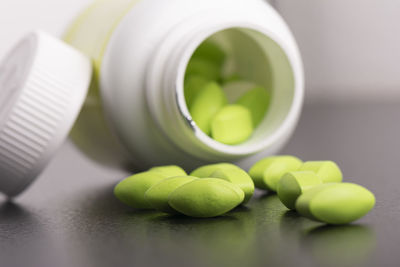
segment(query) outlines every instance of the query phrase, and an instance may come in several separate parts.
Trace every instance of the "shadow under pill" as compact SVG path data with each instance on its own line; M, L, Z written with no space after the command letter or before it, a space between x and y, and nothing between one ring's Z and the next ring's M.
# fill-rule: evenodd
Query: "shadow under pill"
M181 215L161 215L151 220L149 236L156 234L156 238L169 245L169 249L171 253L175 254L180 251L183 245L189 256L207 265L209 263L217 263L223 266L243 266L254 259L248 256L255 252L254 251L255 226L251 217L246 216L251 210L245 207L240 207L222 216L210 218L193 218Z
M323 225L312 229L303 236L302 242L306 248L317 262L325 266L342 265L350 266L361 265L369 260L371 253L374 249L376 245L376 237L373 229L367 226L354 224L336 226L332 225Z
M288 210L281 216L280 221L280 227L282 234L291 234L296 235L303 234L318 226L324 225L326 225L316 221L313 221L302 216L300 214L294 210Z
M277 194L275 192L271 191L256 190L254 193L253 199L258 200L260 200L268 198L272 196L277 196Z

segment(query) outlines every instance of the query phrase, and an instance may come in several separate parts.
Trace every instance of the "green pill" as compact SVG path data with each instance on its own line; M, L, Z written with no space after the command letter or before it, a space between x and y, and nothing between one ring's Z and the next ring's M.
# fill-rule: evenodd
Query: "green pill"
M193 59L202 59L211 62L220 67L224 64L226 58L226 54L220 46L214 42L208 40L204 42L196 49L196 50L192 56Z
M222 108L215 116L212 120L211 125L211 135L213 139L221 143L231 145L235 145L241 143L245 141L252 135L253 129L252 119L250 111L246 108L239 105L229 105Z
M246 93L239 98L236 102L236 104L241 105L245 107L249 110L251 114L254 127L257 127L261 122L265 116L267 110L269 106L270 100L270 94L265 88L261 87L256 87Z
M195 75L201 76L205 78L205 79L219 81L221 76L221 67L213 62L200 58L192 58L189 62L186 69L186 76Z
M296 171L294 172L289 172L282 176L278 183L277 190L278 197L285 206L290 209L295 209L295 204L298 197L307 190L323 183L321 180L314 172L310 171Z
M192 176L200 178L206 178L211 176L211 174L220 169L227 170L235 169L236 170L242 170L241 168L233 164L229 163L218 163L216 164L211 164L202 166L194 170L190 173L190 176Z
M172 192L181 186L198 178L189 176L178 176L174 177L167 178L159 182L148 189L145 194L145 198L148 202L153 208L163 212L170 213L176 213L176 211L170 207L169 203L168 205L169 196Z
M248 173L243 170L239 168L230 168L225 169L221 168L213 172L210 176L212 178L219 178L225 180L234 184L240 187L244 193L245 195L243 202L244 203L246 203L250 200L254 193L255 187L254 189L254 184L251 178L248 174Z
M253 165L249 171L249 173L254 182L255 186L260 189L267 189L272 191L276 191L278 183L280 179L285 173L298 170L298 168L302 165L302 161L296 157L292 156L274 156L272 157L265 158L257 162Z
M211 82L206 85L196 96L189 111L190 111L192 118L197 125L205 134L209 135L211 131L211 122L213 118L222 107L227 104L227 100L225 95L223 91L219 85L215 82Z
M229 103L236 103L238 100L240 98L249 91L256 86L255 85L254 83L246 80L239 80L237 81L233 81L226 83L223 84L222 88L226 95Z
M190 175L195 177L204 178L217 178L225 180L235 184L239 186L245 194L245 198L243 203L246 203L252 196L254 192L254 183L248 173L239 167L233 164L229 163L216 163L218 164L213 164L202 166L192 171Z
M160 166L154 167L148 170L148 172L156 172L165 175L166 177L183 176L187 176L187 174L181 167L174 165L169 165L167 166Z
M371 192L362 186L350 183L327 183L312 188L303 193L296 201L296 210L302 215L311 219L331 224L346 224L354 221L366 215L375 205L375 197Z
M151 208L150 204L147 201L144 196L146 191L155 184L168 177L166 175L161 173L155 172L143 172L138 174L133 175L123 180L115 186L114 191L114 195L122 202L134 208L141 209L147 209Z
M191 75L193 76L188 76L185 80L184 88L184 92L186 104L189 110L191 108L194 100L197 95L210 81L200 76L196 75Z
M178 212L191 217L200 217L204 218L211 217L215 217L223 214L231 210L240 204L244 198L244 192L237 186L224 180L215 178L206 178L202 179L198 179L183 185L171 193L169 197L169 205Z
M240 75L236 73L235 73L233 74L232 74L228 76L223 79L223 84L225 84L233 82L241 81L242 79Z
M342 182L343 178L342 172L336 163L332 161L306 161L299 169L299 170L304 171L312 171L316 173L322 180L325 183Z

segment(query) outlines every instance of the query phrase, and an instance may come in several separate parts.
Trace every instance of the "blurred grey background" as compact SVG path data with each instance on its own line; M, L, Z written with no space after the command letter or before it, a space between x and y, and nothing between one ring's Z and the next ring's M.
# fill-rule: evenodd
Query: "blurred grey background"
M307 102L324 101L397 101L400 97L400 0L271 0L271 2L282 15L290 26L298 42L303 57L306 74L306 98ZM2 57L15 41L34 28L40 28L59 36L80 10L95 0L0 0L0 57Z

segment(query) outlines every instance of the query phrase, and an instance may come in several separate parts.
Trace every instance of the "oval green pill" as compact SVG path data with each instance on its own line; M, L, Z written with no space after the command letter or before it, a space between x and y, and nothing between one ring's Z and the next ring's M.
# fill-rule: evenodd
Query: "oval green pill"
M321 179L313 172L309 171L296 171L294 172L289 172L282 176L278 183L277 190L278 197L285 206L290 209L295 209L295 204L297 199L302 193L311 188L322 183Z
M272 191L276 191L279 180L285 173L298 170L298 168L302 165L302 161L296 157L292 156L271 156L263 159L257 162L250 168L249 173L254 182L255 186L260 189L267 189Z
M341 182L342 182L343 178L342 172L336 163L332 161L306 161L299 169L299 170L304 171L312 171L316 173L322 180L324 183Z
M210 82L209 80L197 75L189 75L185 80L184 88L184 92L186 103L187 106L189 110L192 106L194 100L198 93Z
M246 175L248 173L246 172L236 165L235 165L231 163L218 163L214 164L211 164L199 167L193 171L192 171L190 175L195 177L202 178L217 178L222 179L228 181L232 183L232 181L239 182L239 180L242 180L242 184L245 179L246 179L243 173L243 171ZM226 177L226 174L222 174L216 171L236 171L236 174L241 174L242 179L235 178L231 178L231 180L228 180L230 179ZM244 188L251 187L251 185L239 184L237 184L242 190L244 194L242 187ZM254 183L251 181L253 185L254 188ZM219 176L220 177L215 177L215 176ZM243 202L245 202L244 199Z
M204 42L196 49L196 50L192 56L193 59L197 58L209 61L220 67L224 64L226 56L226 55L224 51L219 45L214 42L208 40Z
M145 198L152 207L160 211L168 213L176 213L176 211L170 207L169 203L168 205L169 196L172 192L181 186L198 178L189 176L177 176L173 177L167 178L157 183L147 190L145 194Z
M236 103L239 98L240 98L249 91L256 86L253 82L245 80L236 80L238 81L233 81L225 83L221 86L227 96L228 102L231 103Z
M165 166L160 166L154 167L148 170L148 172L157 172L162 174L166 176L166 177L183 176L187 176L187 174L181 167L174 165L169 165Z
M189 62L186 69L186 76L192 75L196 75L204 77L205 79L218 81L219 79L220 81L221 73L221 67L213 62L205 59L199 58L192 58Z
M350 183L327 183L312 188L301 195L296 202L296 210L305 217L330 224L346 224L354 221L366 215L375 205L375 197L371 192L362 186Z
M215 163L217 164L212 164L206 165L199 167L191 172L190 175L190 176L194 176L199 178L203 178L210 177L212 173L219 169L236 169L241 170L241 168L231 163Z
M229 105L224 107L216 113L211 123L211 135L213 139L224 144L235 145L243 142L247 140L252 134L253 130L253 126L252 119L250 111L246 108L242 106L238 105Z
M211 123L212 119L215 115L227 102L226 96L220 86L216 82L211 82L206 85L196 96L189 111L190 111L192 118L197 125L205 134L209 135L211 131Z
M253 125L255 128L259 125L265 116L267 110L269 106L270 100L270 94L265 88L261 87L256 87L251 90L247 92L236 101L236 104L241 105L245 107L250 111L252 119Z
M150 204L147 201L144 196L146 191L152 186L157 183L168 177L162 173L154 172L143 172L138 174L133 175L123 180L115 186L114 191L114 195L122 202L134 208L141 209L147 209L151 208Z
M225 77L224 76L223 83L224 85L228 83L239 81L243 80L242 79L240 75L236 73L232 74L231 74Z
M227 169L220 168L213 172L209 177L214 178L218 178L223 179L236 185L240 187L243 191L245 195L243 202L243 203L247 203L250 200L254 193L255 187L254 189L254 184L251 178L248 174L248 173L243 170L239 168L235 168Z
M244 198L244 193L239 187L229 182L215 178L206 178L202 179L198 179L183 185L171 193L169 199L169 204L172 208L185 215L192 217L213 217L221 215L231 210L240 204Z

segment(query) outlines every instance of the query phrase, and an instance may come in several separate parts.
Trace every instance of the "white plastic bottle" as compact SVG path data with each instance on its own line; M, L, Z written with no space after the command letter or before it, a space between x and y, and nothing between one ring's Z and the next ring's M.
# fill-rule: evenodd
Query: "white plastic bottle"
M133 165L142 170L154 165L178 164L189 169L208 162L231 161L245 167L259 157L276 153L288 139L292 132L299 116L303 98L303 75L301 59L295 42L285 22L269 4L260 0L104 0L98 1L79 16L65 36L65 40L94 59L96 77L85 106L72 132L73 140L89 154L105 164ZM184 100L183 89L183 80L186 66L195 49L210 36L218 40L230 50L230 56L237 64L237 72L247 79L263 85L272 92L271 107L266 117L251 139L240 145L232 146L221 144L206 136L192 121Z
M22 40L0 64L0 123L0 190L10 196L16 195L24 190L45 167L65 139L72 128L71 137L81 149L101 163L116 167L133 167L137 170L143 170L156 165L177 164L189 171L202 164L217 162L233 162L245 168L261 157L277 153L291 135L296 125L302 106L304 92L302 62L294 39L284 21L269 4L260 0L99 0L78 16L63 38L77 50L42 32L34 32ZM196 49L206 40L211 38L225 50L229 68L223 72L237 74L247 81L264 87L271 92L270 105L264 119L254 132L250 139L238 145L228 145L217 142L202 132L193 121L186 105L184 93L184 78L188 63Z

